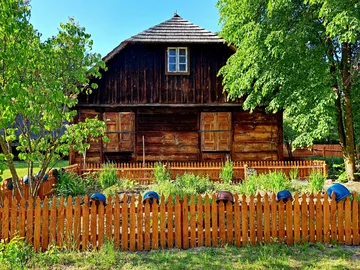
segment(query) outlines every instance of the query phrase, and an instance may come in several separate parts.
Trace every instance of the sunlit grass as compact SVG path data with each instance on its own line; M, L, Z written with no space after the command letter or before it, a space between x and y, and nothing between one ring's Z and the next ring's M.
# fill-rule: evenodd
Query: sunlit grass
M14 161L17 172L19 177L23 177L23 176L27 175L27 166L26 162L22 161ZM54 168L60 168L66 166L70 165L69 164L68 160L61 160L56 163L55 164ZM3 175L2 174L3 179L6 179L11 177L11 173L9 169L5 169ZM40 169L38 164L36 163L35 162L34 171L35 173Z

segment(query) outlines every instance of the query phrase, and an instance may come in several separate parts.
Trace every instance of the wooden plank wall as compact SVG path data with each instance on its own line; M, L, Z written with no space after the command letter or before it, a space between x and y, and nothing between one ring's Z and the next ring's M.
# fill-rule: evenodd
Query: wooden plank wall
M205 197L194 195L180 199L178 195L174 198L161 196L159 204L155 201L150 205L148 201L143 204L142 197L108 197L106 206L92 202L89 206L89 198L85 197L82 204L80 198L61 198L57 201L55 196L50 203L46 197L42 202L38 197L35 202L31 199L18 201L5 199L4 206L0 208L0 230L1 240L5 242L18 235L34 247L36 251L45 250L51 245L59 247L70 247L76 250L100 249L106 239L112 241L116 249L135 251L170 248L185 249L199 247L222 247L226 244L240 246L277 242L289 245L307 242L328 244L335 242L341 245L360 245L359 213L360 201L349 197L337 203L335 198L320 194L294 194L294 200L276 202L276 194L241 196L236 194L234 205L230 202L217 204L215 195ZM353 193L352 197L357 198L359 194Z
M95 81L99 86L90 96L82 95L79 98L79 105L89 104L92 105L99 104L118 105L141 104L201 104L222 102L226 102L226 96L222 91L222 78L217 76L219 69L226 64L226 62L233 52L226 44L189 44L190 66L190 75L165 75L165 64L166 50L168 46L172 46L175 44L128 44L123 50L107 63L108 70L103 73L102 77L99 81Z
M134 152L105 153L105 157L102 157L103 147L100 142L96 143L92 143L90 148L87 152L86 163L101 163L101 161L128 162L137 162L143 160L143 150L145 151L145 161L182 161L186 162L205 161L211 162L218 161L224 161L229 156L233 161L252 160L281 160L283 156L282 141L282 113L267 114L261 109L256 110L254 113L250 114L241 110L242 109L237 107L172 108L168 107L160 108L131 108L135 115L135 133ZM232 112L232 131L230 145L231 151L206 151L202 149L200 118L202 112L220 112ZM94 110L79 110L80 119L82 119L87 115L93 116L97 114L101 118L103 114ZM72 154L71 164L82 163L84 157L77 154ZM144 136L145 148L143 149L143 139Z

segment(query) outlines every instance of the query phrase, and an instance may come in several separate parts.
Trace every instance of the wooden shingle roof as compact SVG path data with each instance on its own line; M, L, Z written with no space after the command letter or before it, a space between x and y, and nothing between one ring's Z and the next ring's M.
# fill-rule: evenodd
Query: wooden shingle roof
M220 38L219 36L184 19L177 14L173 14L175 15L170 19L152 27L140 33L129 38L124 41L107 55L104 57L104 61L108 61L122 49L126 44L131 43L225 43L224 39Z
M184 19L177 14L175 14L172 18L166 21L161 23L127 39L128 42L136 42L173 43L224 43L224 40L219 37L219 36Z

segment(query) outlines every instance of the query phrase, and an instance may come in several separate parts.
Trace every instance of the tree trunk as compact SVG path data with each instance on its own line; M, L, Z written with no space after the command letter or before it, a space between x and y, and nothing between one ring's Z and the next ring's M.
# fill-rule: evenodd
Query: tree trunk
M345 143L345 147L343 147L343 151L345 167L346 174L349 181L354 181L355 163L355 147L354 132L352 111L351 92L351 78L350 74L351 56L351 49L349 44L343 42L342 47L342 81L343 85L344 115Z
M18 192L21 198L23 197L23 192L20 186L19 181L18 175L15 167L11 153L11 144L10 142L6 142L3 137L0 136L0 145L4 155L5 155L7 164L11 173L12 177L12 182L15 188L15 192Z
M288 154L289 159L293 160L291 159L293 159L292 148L291 144L289 142L285 142L285 144Z

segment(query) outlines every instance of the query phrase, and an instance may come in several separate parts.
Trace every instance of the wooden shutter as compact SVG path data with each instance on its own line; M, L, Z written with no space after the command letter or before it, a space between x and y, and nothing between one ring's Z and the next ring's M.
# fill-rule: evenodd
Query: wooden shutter
M134 118L134 113L130 112L124 112L120 113L120 124L119 122L120 128L120 132L124 132L120 134L119 147L119 151L132 151L134 148L135 135L134 133L135 129Z
M105 112L104 115L104 119L106 123L107 127L106 135L110 140L111 141L105 144L105 149L103 149L107 152L119 152L119 139L120 141L119 134L120 130L119 121L119 113L117 112Z
M135 137L134 133L135 129L134 120L134 113L130 112L104 112L104 118L106 122L107 128L107 132L106 134L111 141L105 145L105 152L129 152L133 151L134 147L134 143Z
M217 139L216 137L217 145L217 151L230 151L231 147L231 134L232 136L231 127L231 113L229 112L220 112L218 113L217 114L217 126L218 130L224 130L224 132L218 132L216 133Z
M203 151L216 151L216 143L215 132L208 132L216 129L216 113L201 113L201 146Z
M231 134L232 136L231 127L231 112L225 112L211 113L205 112L201 114L201 122L200 126L201 132L201 143L202 151L230 151L231 147Z

